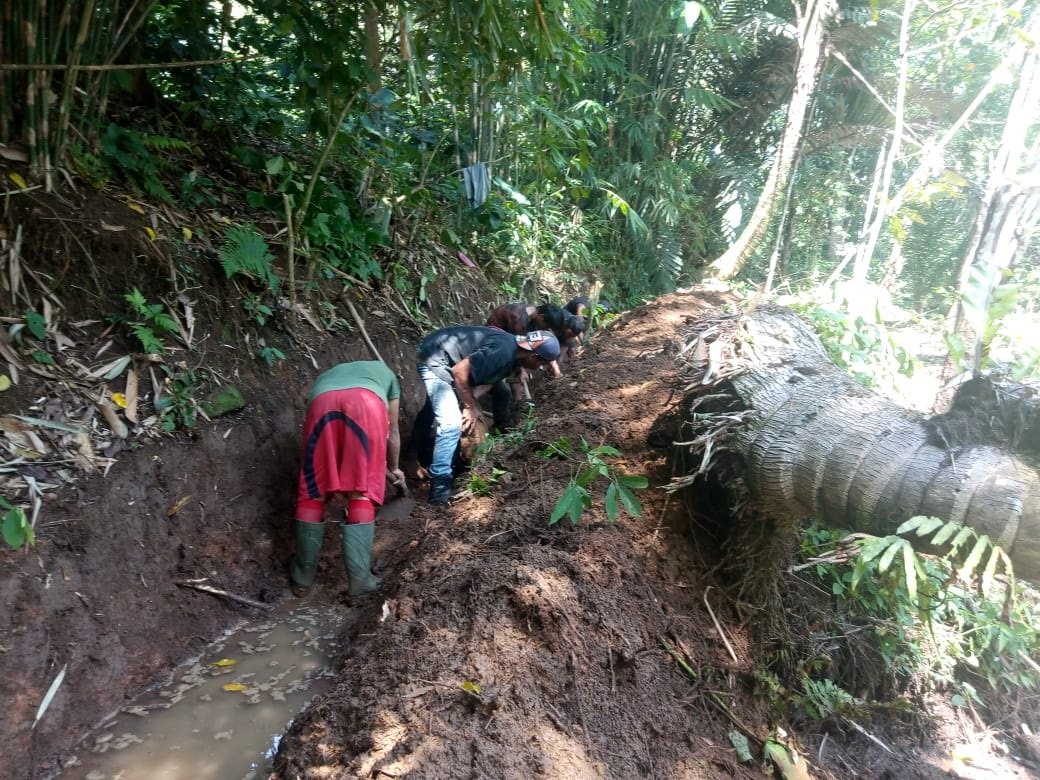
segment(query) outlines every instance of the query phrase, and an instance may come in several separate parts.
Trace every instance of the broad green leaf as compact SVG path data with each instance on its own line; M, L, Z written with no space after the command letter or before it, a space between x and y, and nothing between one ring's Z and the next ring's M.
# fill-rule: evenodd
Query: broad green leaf
M885 573L888 569L897 552L906 544L905 540L898 537L891 537L886 537L887 546L878 563L878 569L879 573Z
M998 564L1005 555L999 546L993 546L988 560L982 576L981 588L983 594L988 594L992 586Z
M926 516L915 516L901 524L896 530L896 534L903 534L915 530L918 536L923 536L929 533L937 527L943 524L942 520L938 518Z
M616 478L618 482L626 487L637 489L645 489L648 485L648 480L645 476L632 474L619 474Z
M622 504L630 516L637 519L641 513L641 503L634 493L625 486L618 484L618 494Z
M869 563L886 549L888 541L891 537L874 537L863 542L858 558L865 563Z
M985 551L991 544L987 535L980 535L959 571L959 576L963 579L967 579L970 574L975 571Z
M32 310L26 310L24 314L27 328L30 332L37 340L42 341L46 340L46 321L44 317L37 312Z
M1 528L3 539L12 549L20 549L29 540L32 530L26 521L25 514L21 508L12 508L4 516Z
M853 572L849 583L850 591L855 592L859 582L860 582L866 573L867 569L867 563L861 554L856 561L853 568Z
M582 489L573 482L568 485L554 507L550 517L549 524L552 525L559 521L563 516L571 514L575 504L577 504L579 517L581 509L581 497Z
M281 155L274 157L267 160L265 167L268 174L274 176L278 175L283 170L285 161Z
M615 521L619 512L618 499L618 486L612 481L607 489L605 497L605 508L608 519L611 523Z
M583 487L590 485L600 473L596 467L589 467L582 470L576 478L575 483Z
M950 544L951 548L951 552L956 550L967 540L975 535L974 530L964 525L956 535Z
M917 561L915 552L907 542L902 548L902 553L907 592L911 602L917 602Z
M575 485L578 499L573 502L570 508L570 518L572 526L577 524L584 509L591 504L591 499L589 493L583 488Z
M933 545L939 546L943 544L957 531L961 528L960 524L953 522L949 522L944 524L942 528L938 531L931 541Z

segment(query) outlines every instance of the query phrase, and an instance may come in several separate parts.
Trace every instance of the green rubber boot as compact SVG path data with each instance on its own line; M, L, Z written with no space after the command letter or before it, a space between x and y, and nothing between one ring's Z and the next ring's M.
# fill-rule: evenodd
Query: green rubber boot
M313 523L296 520L294 524L294 530L296 551L291 564L290 571L291 587L294 594L298 596L304 595L309 589L313 583L321 551L325 527L325 523Z
M364 523L362 524L343 524L341 531L342 551L350 582L349 589L350 596L358 596L373 592L379 587L380 580L371 573L371 558L374 536L375 523Z

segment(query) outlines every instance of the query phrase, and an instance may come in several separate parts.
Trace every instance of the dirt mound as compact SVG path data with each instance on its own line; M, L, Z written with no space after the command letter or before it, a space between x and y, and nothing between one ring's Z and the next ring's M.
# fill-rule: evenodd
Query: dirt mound
M278 777L376 776L445 777L481 776L512 777L758 776L738 763L727 735L733 726L708 692L765 737L768 725L740 681L749 668L749 658L734 664L702 605L704 561L690 541L688 511L659 488L672 477L667 452L651 449L647 442L654 419L683 396L675 380L673 338L683 321L723 302L694 295L676 296L630 314L599 335L561 381L539 384L534 428L513 448L493 454L500 484L491 497L462 497L445 510L419 503L410 536L385 526L377 534L393 547L385 597L373 601L367 617L354 626L339 685L297 721L282 742L276 765ZM593 503L575 528L565 519L550 528L548 518L576 468L571 462L532 455L561 437L618 447L622 455L610 462L624 472L648 476L640 517L608 522L603 508L603 485L592 485ZM685 677L676 656L693 668L697 681ZM737 630L728 638L740 649L745 639Z

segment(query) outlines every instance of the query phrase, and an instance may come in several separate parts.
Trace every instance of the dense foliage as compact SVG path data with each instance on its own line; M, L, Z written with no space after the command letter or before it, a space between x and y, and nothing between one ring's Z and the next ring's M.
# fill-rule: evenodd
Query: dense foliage
M289 205L303 238L297 259L309 258L310 273L326 265L364 280L381 272L366 258L396 230L414 238L416 223L486 266L508 295L536 294L538 283L579 288L598 278L617 299L629 302L690 280L727 245L754 203L782 131L798 53L798 6L753 0L725 3L573 0L335 4L256 0L240 4L207 0L79 0L61 5L24 0L5 6L0 89L0 109L0 142L25 142L35 173L50 184L65 165L100 183L118 177L156 201L205 202L214 183L199 180L189 149L201 137L218 139L233 161L269 176L270 188L251 198L282 220ZM780 284L797 288L821 282L866 242L873 246L857 272L885 281L901 302L923 308L945 306L941 288L955 288L1014 80L994 78L1000 67L1024 67L1018 50L1035 8L981 1L938 13L930 5L844 5L828 33L829 54L817 84L793 173L745 273L760 280L771 260ZM489 195L482 203L469 202L460 173L478 163L487 163ZM959 114L967 118L917 180L911 176ZM875 203L875 174L895 145L899 153L887 174L887 203ZM909 26L910 53L900 59L900 13ZM884 227L868 241L875 219Z

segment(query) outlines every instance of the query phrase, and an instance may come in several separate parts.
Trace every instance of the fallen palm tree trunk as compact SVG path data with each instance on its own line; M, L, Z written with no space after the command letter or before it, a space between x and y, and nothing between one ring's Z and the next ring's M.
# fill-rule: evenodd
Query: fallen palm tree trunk
M753 500L767 513L776 516L817 516L829 524L875 534L889 534L911 516L926 515L966 524L1007 551L1017 576L1040 581L1040 474L1017 455L999 447L948 443L926 419L859 385L832 364L814 332L790 310L764 306L744 316L697 321L682 353L695 437L681 444L701 457L698 473L676 480L676 487L687 485L711 468L713 456L723 448L742 457L746 484ZM738 412L702 414L699 409L719 407L702 401L728 394L737 399Z

